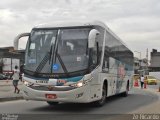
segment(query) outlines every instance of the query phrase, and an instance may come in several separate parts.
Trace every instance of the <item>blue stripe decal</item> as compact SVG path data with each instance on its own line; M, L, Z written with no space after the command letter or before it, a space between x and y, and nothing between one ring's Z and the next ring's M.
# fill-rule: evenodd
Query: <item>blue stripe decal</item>
M77 82L83 78L83 76L78 76L78 77L66 78L65 80L68 82Z

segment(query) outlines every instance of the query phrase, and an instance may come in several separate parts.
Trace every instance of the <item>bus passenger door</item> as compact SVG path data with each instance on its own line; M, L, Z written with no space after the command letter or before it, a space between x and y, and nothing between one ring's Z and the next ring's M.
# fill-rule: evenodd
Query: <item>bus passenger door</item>
M109 60L109 65L110 65L109 69L109 73L111 76L112 77L111 82L112 91L112 95L115 95L116 93L117 87L116 89L117 81L117 67L116 60L114 58L110 57Z
M105 73L105 78L107 79L108 83L108 96L114 95L116 92L116 88L117 78L116 80L117 77L115 73L116 72L115 67L115 60L113 58L105 56L104 58L102 70L103 70L103 73Z

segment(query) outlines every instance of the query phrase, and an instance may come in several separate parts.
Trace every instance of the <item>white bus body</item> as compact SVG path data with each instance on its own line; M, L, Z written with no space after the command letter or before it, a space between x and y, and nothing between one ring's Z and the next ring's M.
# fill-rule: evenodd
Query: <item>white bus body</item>
M133 54L126 46L106 25L101 22L87 22L83 23L63 22L64 23L47 24L38 26L32 29L31 33L24 33L20 35L14 40L15 49L19 48L18 47L18 42L19 38L24 36L29 35L29 38L26 49L24 72L23 80L24 82L23 95L26 100L33 100L46 101L51 105L59 102L63 102L86 103L94 102L101 107L105 102L106 97L122 93L126 96L128 92L132 85L131 80L133 73Z

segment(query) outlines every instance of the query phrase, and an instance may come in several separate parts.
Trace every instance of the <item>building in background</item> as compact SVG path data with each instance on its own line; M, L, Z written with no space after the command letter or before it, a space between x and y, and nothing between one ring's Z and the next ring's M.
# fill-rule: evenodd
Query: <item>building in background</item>
M9 72L13 71L15 65L18 65L19 67L24 64L24 59L25 51L22 50L14 51L14 48L12 47L1 47L0 50L0 73Z
M156 49L152 49L151 56L150 67L149 67L151 72L159 72L160 70L160 52L156 52L158 51Z
M134 74L139 74L140 66L140 62L138 58L136 57L134 57Z
M134 59L134 74L147 75L149 74L148 63L147 59L146 58L142 59L140 59L136 57Z

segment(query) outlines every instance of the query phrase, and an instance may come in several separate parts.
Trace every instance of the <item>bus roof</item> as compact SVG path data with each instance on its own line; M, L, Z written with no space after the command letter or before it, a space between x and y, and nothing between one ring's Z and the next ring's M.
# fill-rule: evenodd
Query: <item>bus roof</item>
M34 27L37 28L52 28L63 27L67 27L82 26L87 26L98 25L105 28L107 27L103 22L97 21L87 22L89 21L84 22L80 21L75 22L77 21L56 21L58 22L49 23L41 24L37 26Z
M113 32L112 33L112 29L111 31L108 26L102 22L100 21L82 21L84 22L80 21L56 21L51 23L39 24L40 25L33 27L36 28L59 28L64 27L62 28L67 27L72 27L76 26L74 27L79 26L100 26L102 27L114 37L118 40L124 45L131 51L125 43Z

